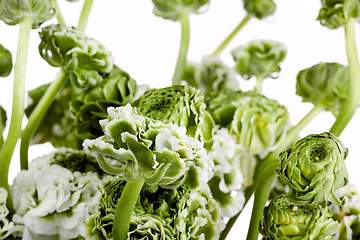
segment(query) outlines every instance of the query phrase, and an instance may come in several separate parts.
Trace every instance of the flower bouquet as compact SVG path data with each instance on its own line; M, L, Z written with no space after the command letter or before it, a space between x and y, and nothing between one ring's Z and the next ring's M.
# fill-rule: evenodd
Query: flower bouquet
M248 240L260 239L360 239L360 196L351 163L357 146L342 140L347 131L354 135L353 118L360 102L360 67L356 48L355 29L360 16L360 0L323 1L298 5L315 5L317 25L324 29L345 29L344 52L346 62L323 60L309 64L311 57L307 56L305 67L290 63L296 73L289 85L280 82L291 47L277 38L270 40L263 38L261 29L276 25L276 12L295 3L276 3L272 0L246 0L233 2L240 9L230 9L229 4L214 0L150 0L146 3L108 1L22 0L0 0L1 29L10 36L14 24L19 26L17 49L8 46L10 42L0 39L0 78L14 79L13 83L12 104L8 98L10 90L5 86L0 101L0 239L48 240L93 239L131 240L136 239L204 239L233 239L231 233L241 228ZM190 30L193 22L205 30L209 25L199 20L209 12L216 14L224 9L219 6L227 6L227 15L240 12L243 16L236 28L223 36L215 31L216 24L210 25L212 36L198 43L191 41L205 32ZM305 115L285 99L292 94L286 87L296 87L296 94L310 109ZM211 52L201 46L218 39L226 39ZM176 30L180 35L180 43L164 44L169 38ZM155 28L153 23L170 25L174 32ZM166 51L178 44L180 48L175 57ZM193 58L191 44L198 45L198 56ZM251 221L245 227L238 223L245 219ZM322 117L326 118L320 126L315 122ZM251 216L245 214L245 206L251 210ZM246 41L239 39L242 34L247 35ZM304 52L303 46L298 43L297 49ZM173 24L182 26L180 32ZM35 79L44 79L41 85ZM147 18L154 22L146 25ZM151 77L150 67L155 74Z

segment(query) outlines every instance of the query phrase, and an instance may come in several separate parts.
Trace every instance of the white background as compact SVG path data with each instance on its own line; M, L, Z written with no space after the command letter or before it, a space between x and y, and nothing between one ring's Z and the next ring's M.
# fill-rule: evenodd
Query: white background
M331 30L321 26L316 19L320 6L320 0L278 0L276 14L262 21L253 18L230 44L220 56L229 66L233 66L232 58L229 53L232 48L254 39L265 39L281 41L288 47L288 54L282 65L282 69L279 79L265 81L263 88L266 96L277 100L289 108L292 124L295 124L311 110L313 104L301 102L301 98L295 95L295 79L298 72L322 61L327 62L336 62L347 65L343 29ZM115 55L115 63L127 72L140 83L146 83L154 87L164 87L170 85L172 76L176 61L180 42L180 23L156 17L152 12L153 5L151 0L94 0L93 8L88 23L86 33L104 44ZM191 15L190 20L191 35L188 59L199 62L203 55L211 54L222 41L245 16L241 0L212 0L206 12L200 15ZM58 70L51 67L39 56L37 47L40 41L38 37L38 30L32 30L31 35L27 69L26 88L28 90L53 80ZM358 112L344 131L341 137L349 151L349 155L346 161L351 182L356 184L360 189L360 145L359 141L360 127L360 113ZM18 26L9 26L0 21L0 43L9 49L15 58L18 30ZM313 121L300 135L304 136L311 133L320 133L329 130L335 119L331 113L324 112ZM58 0L65 19L68 25L76 25L83 1L72 3L62 0ZM7 111L10 119L13 73L8 78L0 79L0 103ZM244 212L240 220L230 235L228 239L245 239L249 210ZM31 148L30 156L33 157L51 152L52 148L47 144ZM18 147L14 155L10 176L12 179L19 170ZM252 86L253 81L240 80L240 84L245 90ZM44 25L55 23L55 18ZM359 33L356 38L360 39Z

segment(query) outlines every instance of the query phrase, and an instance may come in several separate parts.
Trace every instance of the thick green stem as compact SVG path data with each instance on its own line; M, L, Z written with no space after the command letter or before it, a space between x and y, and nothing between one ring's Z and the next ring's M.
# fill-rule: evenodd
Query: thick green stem
M262 161L256 171L256 179L255 183L250 191L255 189L255 195L253 208L248 233L247 240L257 239L259 232L259 224L262 217L266 202L269 196L271 190L271 186L273 182L276 177L276 168L280 167L279 153L285 150L289 145L294 143L297 139L302 129L306 126L320 113L326 108L323 105L319 104L314 106L314 107L296 126L289 130L286 136L279 144L276 150L269 154L263 162Z
M256 79L256 90L258 93L262 93L262 87L264 78L261 76L257 76Z
M346 49L347 53L350 84L349 89L348 96L341 111L332 127L331 126L330 132L337 136L341 136L340 135L353 116L357 109L359 105L360 99L360 70L359 61L357 53L355 33L355 26L356 20L351 18L345 27Z
M130 223L131 217L137 201L139 197L140 193L145 182L143 178L130 182L127 182L119 200L118 201L114 218L113 225L113 240L126 240L128 239L127 235L130 228Z
M92 8L93 0L85 0L84 3L80 17L78 22L77 29L84 32L87 24L91 9Z
M14 69L13 99L12 106L12 111L11 118L8 135L4 143L0 153L0 187L4 188L8 191L8 195L7 204L10 211L13 211L13 205L9 189L8 178L9 169L12 156L17 142L20 136L21 132L21 128L24 111L25 87L26 64L27 58L28 46L30 33L32 26L32 17L24 17L20 23L19 34L19 38L18 42L16 59Z
M53 0L53 5L55 9L56 13L56 17L58 21L60 24L65 26L66 24L66 23L61 13L59 6L57 2L57 0Z
M20 164L22 170L28 168L28 151L31 139L34 132L45 115L47 111L53 102L56 95L65 84L67 79L68 79L67 74L63 69L57 75L55 80L52 82L31 114L28 120L28 122L23 132L21 137L20 154Z
M248 14L239 24L230 34L220 45L212 54L212 56L215 56L221 54L221 53L225 48L233 39L247 23L251 18L250 14L249 16Z
M182 79L183 75L184 68L185 68L188 49L190 36L189 21L188 12L184 12L180 14L181 30L181 43L176 66L172 82L173 85L179 85Z
M3 135L4 125L2 123L3 121L1 111L0 114L0 151L1 151L3 144L4 140L3 139Z

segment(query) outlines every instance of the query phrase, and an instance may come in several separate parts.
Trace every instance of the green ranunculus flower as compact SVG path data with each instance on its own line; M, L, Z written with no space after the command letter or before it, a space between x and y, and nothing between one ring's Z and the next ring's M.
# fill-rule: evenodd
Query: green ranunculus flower
M340 240L355 239L360 239L360 194L356 188L353 184L349 184L339 189L334 194L345 203L339 206L335 204L331 204L329 207L332 213L332 218L340 223L339 229L334 239Z
M147 88L146 86L138 85L135 80L131 78L129 74L115 66L110 73L102 78L101 83L94 88L89 89L78 94L75 99L72 99L70 106L71 113L74 120L74 130L76 135L83 141L86 139L93 139L102 136L103 132L101 127L99 121L107 117L107 107L115 107L124 106L128 103L132 104Z
M126 106L115 108L112 107L108 108L108 115L107 119L99 121L105 135L94 140L85 140L84 147L98 153L98 160L100 164L108 173L120 176L127 181L132 181L143 178L148 185L157 185L168 188L177 187L184 183L194 188L206 183L212 177L213 163L207 155L206 151L201 143L197 140L187 135L185 127L179 127L173 124L167 124L145 117L137 112L136 109L127 104Z
M332 240L338 228L338 223L331 218L331 213L327 207L323 208L315 204L297 204L295 203L284 195L280 195L280 196L271 201L264 211L264 215L260 225L260 233L266 237L266 239L281 240L306 240L317 239Z
M209 3L209 0L152 0L154 4L154 9L153 11L155 15L162 17L166 19L175 20L173 21L179 20L179 17L181 13L198 13L200 8Z
M159 187L154 190L150 186L145 185L141 192L130 221L129 239L155 239L164 240L187 239L217 239L223 227L217 204L212 197L206 185L202 186L196 190L192 190L187 186L183 185L178 188L166 189ZM118 177L113 177L108 179L103 188L101 189L102 193L97 212L88 222L87 227L88 236L92 239L105 240L109 240L113 239L112 232L114 216L117 202L121 195L126 183L124 180Z
M155 89L148 91L133 104L137 109L139 113L147 117L167 123L172 123L178 126L186 127L188 135L198 139L205 144L205 147L208 148L212 146L214 122L210 115L206 110L206 106L204 102L204 96L197 90L195 88L176 85L160 89Z
M39 34L41 39L39 46L39 51L42 58L48 62L51 66L58 67L64 67L66 70L71 71L78 69L95 70L101 73L109 73L113 67L113 58L110 52L101 44L97 41L87 36L82 32L73 28L58 24L56 25L52 25L42 28L42 30Z
M277 78L281 69L279 65L285 59L287 51L285 47L282 43L273 41L263 40L257 40L255 41L251 41L244 46L240 46L232 50L231 52L235 62L236 62L235 69L240 75L246 79L250 79L253 76L259 79L264 79L269 77L273 78Z
M13 64L12 63L12 57L11 52L2 45L0 43L0 77L7 77L11 72Z
M39 27L42 23L50 19L55 15L55 11L53 7L53 3L52 0L2 0L0 3L0 18L7 24L11 25L15 25L21 22L24 17L32 17L32 28L35 29Z
M203 58L200 64L193 63L192 65L191 63L187 65L184 71L184 75L183 80L187 82L187 84L200 90L200 92L206 95L209 93L212 95L217 95L218 92L224 89L239 90L239 85L234 73L233 70L224 64L219 57L215 56L208 56Z
M321 8L317 20L319 20L322 25L330 29L335 29L344 26L348 22L350 18L354 18L359 19L360 15L360 2L357 0L321 0L322 7Z
M1 240L6 239L11 239L15 238L16 239L22 235L23 230L23 226L19 225L16 225L10 218L9 220L10 215L8 214L10 213L6 205L6 202L8 193L5 189L0 187L0 238Z
M271 0L243 0L245 9L248 13L249 15L254 16L259 19L262 19L274 13L276 9L276 4Z
M90 167L80 166L75 166L76 164L66 162L78 160L80 158L85 158L83 151L77 151L63 149L35 159L31 162L28 170L24 170L18 173L11 188L12 194L14 197L14 205L17 221L25 227L25 234L31 235L33 239L54 239L65 240L85 237L86 229L86 223L91 216L95 214L98 202L101 196L99 189L104 184L97 172L92 172L93 161L93 157L88 155L89 163L82 159L83 165L90 164ZM71 171L59 164L72 167ZM78 169L84 171L79 173Z
M237 142L243 145L249 154L264 157L275 148L280 139L285 135L285 133L289 118L286 108L275 101L255 92L240 92L224 91L215 98L210 100L208 103L208 109L216 123L223 127L227 127L230 133L235 135L237 138Z
M323 133L321 134L312 134L296 142L292 148L285 151L280 154L281 163L281 167L278 172L281 180L289 186L291 190L289 194L296 201L300 203L318 204L329 200L335 203L339 203L338 199L334 196L333 192L347 183L347 179L348 175L344 161L347 154L347 150L343 145L340 139L330 133Z
M334 116L338 116L346 99L348 94L349 84L349 77L348 68L342 65L335 63L321 63L308 68L303 70L298 73L297 78L296 90L296 94L303 98L303 102L311 102L315 105L320 104L326 107L326 109L332 112Z

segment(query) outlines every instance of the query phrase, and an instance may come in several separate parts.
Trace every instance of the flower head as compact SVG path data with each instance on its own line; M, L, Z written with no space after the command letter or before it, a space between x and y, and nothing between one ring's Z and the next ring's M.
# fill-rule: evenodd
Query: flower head
M7 77L10 73L12 69L13 64L12 63L12 57L11 52L2 45L0 43L0 77Z
M262 19L274 13L276 9L276 4L272 1L274 0L243 0L245 9L248 13L249 15L254 16L259 19Z
M152 0L154 4L154 9L153 11L155 15L162 17L166 19L174 20L175 21L179 19L180 14L184 12L187 13L198 13L200 8L209 3L209 0Z

